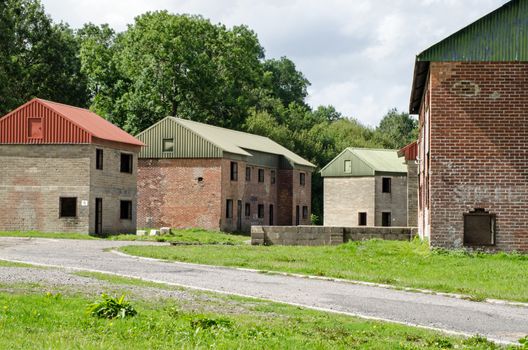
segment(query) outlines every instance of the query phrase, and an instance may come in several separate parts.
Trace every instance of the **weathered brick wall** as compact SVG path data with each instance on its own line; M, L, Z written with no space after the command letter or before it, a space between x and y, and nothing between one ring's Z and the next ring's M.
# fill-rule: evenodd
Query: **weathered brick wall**
M90 163L91 145L0 145L0 163L2 167L0 179L0 230L6 231L21 230L36 230L44 232L68 232L89 233L89 206L82 206L81 201L90 201ZM59 197L77 197L77 218L59 218Z
M431 245L456 248L463 244L463 214L475 208L482 208L496 215L496 249L528 251L528 221L525 216L528 211L528 63L452 63L440 63L432 62L430 67L431 129L430 151L431 231Z
M278 172L277 168L253 165L240 160L222 159L222 209L221 230L233 232L237 231L249 233L252 225L269 225L270 221L270 205L273 205L273 210L274 222L276 225L278 211L277 204ZM231 181L230 172L230 166L232 160L238 164L238 181ZM226 202L227 198L233 200L233 218L226 218ZM264 205L264 218L258 218L258 204ZM258 169L264 169L264 182L258 182ZM249 182L245 180L246 167L250 167L251 171L251 177ZM250 217L245 216L245 207L246 203L250 203ZM275 171L276 180L274 184L271 183L271 171ZM239 199L241 204L240 211L240 221L239 223L238 203Z
M295 225L295 219L292 214L295 209L292 198L293 194L293 190L292 186L293 180L293 174L292 170L280 169L278 172L278 179L277 177L278 190L277 196L278 202L278 206L277 225Z
M418 227L418 166L414 160L407 161L408 174L407 172L407 227Z
M311 197L312 179L311 172L305 170L293 169L292 172L292 202L293 200L292 209L292 224L295 224L295 220L297 213L296 207L299 206L299 225L307 225L311 224ZM300 176L301 172L305 174L305 184L303 185L300 184ZM308 214L304 218L303 213L303 207L306 206Z
M416 235L416 229L404 227L350 227L328 226L253 226L251 232L251 241L253 245L299 245L306 246L335 245L350 241L356 241L372 239L399 240L407 241Z
M324 177L324 226L358 226L358 212L367 212L367 226L375 226L375 181L374 177Z
M161 227L166 226L178 228L189 228L198 227L217 231L220 227L221 217L225 214L225 210L222 206L222 194L221 190L222 168L221 159L139 159L138 178L138 227Z
M382 226L382 212L391 212L391 226L401 226L399 227L407 226L407 176L401 176L377 175L375 177L375 222L374 226ZM382 193L382 180L384 177L391 178L391 193Z
M103 234L128 233L134 233L136 229L137 213L137 184L138 162L138 148L107 142L101 140L96 144L92 145L90 158L91 164L90 168L91 172L90 213L90 233L95 233L95 202L97 197L102 199L103 207L102 230ZM132 220L120 219L120 200L128 200L132 201ZM122 173L120 170L122 152L133 156L133 173ZM103 149L103 170L96 169L96 149Z

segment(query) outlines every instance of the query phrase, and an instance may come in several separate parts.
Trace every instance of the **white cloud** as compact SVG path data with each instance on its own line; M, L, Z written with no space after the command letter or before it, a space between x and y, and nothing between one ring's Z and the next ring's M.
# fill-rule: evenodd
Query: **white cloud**
M46 10L55 21L64 21L75 27L80 27L83 23L92 22L97 24L108 23L118 31L125 30L127 25L133 22L133 18L145 12L164 9L176 13L200 14L216 23L220 22L229 26L246 24L257 33L268 57L289 56L312 83L308 100L312 105L331 104L347 116L352 116L369 125L375 125L389 108L396 107L401 110L407 110L415 55L443 38L507 2L506 0L328 0L270 0L264 1L242 0L76 0L42 0Z

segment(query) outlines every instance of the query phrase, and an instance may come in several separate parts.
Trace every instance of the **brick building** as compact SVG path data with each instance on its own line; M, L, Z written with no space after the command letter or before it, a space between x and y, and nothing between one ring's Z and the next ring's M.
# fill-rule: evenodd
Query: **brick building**
M395 150L347 148L321 170L324 188L324 226L350 226L407 226L407 169L404 163Z
M490 249L528 251L528 159L528 0L513 0L419 54L416 60L410 106L410 113L419 114L420 130L418 147L419 171L419 229L422 236L429 239L431 245L450 248L463 246L486 247Z
M139 154L138 191L138 225L142 227L155 227L166 226L182 228L196 227L216 230L249 232L251 225L293 225L310 223L311 203L311 175L314 165L268 138L173 117L168 117L136 136L147 145Z
M34 99L0 118L0 162L2 166L0 177L0 231L25 230L35 230L45 232L74 232L90 234L102 234L136 232L136 173L137 155L143 143L102 118L88 110L39 99Z

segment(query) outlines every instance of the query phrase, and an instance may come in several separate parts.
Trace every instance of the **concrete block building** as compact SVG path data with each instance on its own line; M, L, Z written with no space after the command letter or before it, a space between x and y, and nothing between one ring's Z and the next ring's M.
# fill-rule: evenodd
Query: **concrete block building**
M139 154L138 193L138 225L142 227L154 227L167 226L181 228L201 228L226 231L249 232L252 225L297 225L310 223L311 203L311 174L315 166L294 153L265 137L218 127L173 117L167 117L136 136L147 145Z
M104 234L136 232L137 155L143 143L99 116L87 110L40 99L34 99L0 118L0 163L2 167L0 175L0 231L31 230L46 232L73 232L91 234Z
M347 148L321 170L324 188L324 226L407 226L407 169L402 158L398 157L397 151L393 150L351 148Z
M407 145L398 151L398 156L403 157L407 170L407 227L418 227L418 164L417 160L418 150L418 144L416 141Z
M418 143L419 177L419 229L421 236L427 238L432 246L453 248L466 246L499 250L528 252L528 148L528 0L513 0L422 52L416 58L410 104L410 112L419 115L420 132Z

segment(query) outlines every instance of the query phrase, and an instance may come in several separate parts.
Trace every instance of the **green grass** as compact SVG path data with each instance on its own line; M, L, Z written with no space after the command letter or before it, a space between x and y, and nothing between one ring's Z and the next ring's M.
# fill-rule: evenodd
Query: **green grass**
M118 285L130 285L142 287L150 287L160 289L172 290L181 288L162 283L159 283L147 281L137 278L132 278L109 274L96 272L83 271L73 272L74 275L91 278L107 282Z
M58 239L56 238L63 239L78 239L87 240L98 239L98 238L86 234L74 233L47 233L35 231L0 231L0 237L14 237L37 238L51 238Z
M65 239L103 239L123 241L144 241L169 242L174 244L191 245L237 245L242 244L246 241L250 240L249 236L238 234L232 234L221 232L198 229L183 229L181 230L173 229L170 235L158 236L137 236L133 234L128 234L112 235L105 237L96 237L88 235L76 233L46 233L34 231L18 231L0 232L0 236L9 237L24 237Z
M0 267L13 267L32 268L42 268L42 267L24 263L13 262L4 260L0 260Z
M130 300L138 313L136 317L110 320L94 318L86 313L86 307L95 300L80 296L70 296L48 293L26 295L0 292L0 348L5 349L232 349L443 349L451 348L466 349L493 349L500 348L480 337L465 339L442 335L431 331L393 324L360 320L356 318L320 312L270 302L244 301L249 308L244 312L229 314L212 311L198 312L187 310L176 300L165 299L154 302L147 300Z
M172 229L170 235L156 236L139 236L128 234L109 236L108 239L113 240L151 241L168 242L176 244L189 245L238 245L242 244L246 241L250 240L250 237L246 235L225 233L223 232L211 231L200 229Z
M337 246L302 247L296 246L192 246L145 247L133 246L124 247L120 250L129 254L169 260L215 265L251 268L268 271L278 271L381 283L397 286L463 294L468 295L473 300L481 300L491 298L528 302L528 255L498 253L498 254L469 253L462 251L431 251L427 244L417 240L410 242L371 240L360 242L351 242Z

